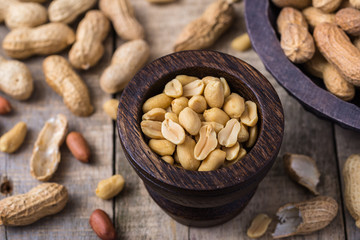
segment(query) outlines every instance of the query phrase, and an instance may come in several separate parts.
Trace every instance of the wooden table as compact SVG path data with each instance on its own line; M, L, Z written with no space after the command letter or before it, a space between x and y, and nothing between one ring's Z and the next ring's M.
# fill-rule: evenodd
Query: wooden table
M265 69L259 58L253 50L242 53L230 49L231 39L246 31L243 15L244 7L242 3L236 5L236 19L230 30L219 39L212 49L231 54L245 60L263 73L271 82L276 89L282 101L286 119L284 140L278 159L267 176L259 186L256 194L243 212L232 220L220 226L201 229L181 225L170 218L152 201L140 180L127 161L119 142L114 122L109 119L102 110L103 103L112 96L103 93L99 87L99 76L110 61L112 52L124 42L116 38L113 31L106 40L106 54L98 65L88 71L79 72L89 87L95 112L91 117L85 118L76 117L69 112L58 95L45 83L42 68L43 57L33 57L25 61L32 73L35 81L35 89L31 99L21 102L9 99L15 110L10 116L0 116L0 133L3 134L19 121L26 121L29 129L24 145L14 154L0 154L0 170L1 178L8 177L13 187L12 194L24 193L40 183L30 175L29 161L35 140L45 121L58 113L64 113L68 118L70 131L76 130L82 132L92 148L91 164L84 164L76 160L65 146L61 147L62 160L55 175L51 180L64 185L68 188L70 197L67 205L63 211L56 215L45 218L29 226L23 227L0 227L0 239L98 239L87 222L93 209L102 208L113 218L120 239L247 239L246 231L253 217L259 213L266 213L273 217L279 207L286 203L306 200L314 197L308 191L290 180L283 170L282 153L289 152L310 155L316 160L322 175L318 189L321 194L334 197L339 204L339 212L334 221L325 229L305 237L295 237L290 239L360 239L360 230L356 229L354 222L343 204L341 171L346 158L351 154L360 152L360 134L346 130L327 121L322 120L304 110L300 104L286 93ZM212 0L182 0L166 5L150 5L146 0L132 0L139 20L145 27L148 41L151 47L151 60L172 52L172 45L182 28L191 20L197 17ZM94 191L99 181L116 173L122 174L126 180L126 187L114 200L104 201L95 196ZM1 41L8 32L6 26L0 25L0 35ZM269 232L261 239L272 239Z

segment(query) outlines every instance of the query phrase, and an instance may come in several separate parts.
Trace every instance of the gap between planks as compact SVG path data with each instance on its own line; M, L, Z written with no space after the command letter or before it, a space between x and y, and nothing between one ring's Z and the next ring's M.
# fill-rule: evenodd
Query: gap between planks
M341 203L339 205L341 206L342 210L342 215L344 227L344 231L345 237L346 240L348 239L347 228L347 221L345 211L347 211L344 200L343 191L343 187L341 181L342 176L341 172L340 161L338 153L338 149L335 130L335 125L333 122L331 125L332 128L333 142L335 154L335 157L337 165L336 164L338 175L338 180L340 192L340 199Z

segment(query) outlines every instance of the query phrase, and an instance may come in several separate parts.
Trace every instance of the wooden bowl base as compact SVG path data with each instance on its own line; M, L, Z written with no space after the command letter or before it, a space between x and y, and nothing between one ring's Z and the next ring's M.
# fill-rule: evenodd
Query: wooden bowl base
M164 198L158 194L150 188L145 185L146 188L150 195L157 204L171 217L178 222L184 225L196 227L209 227L221 224L226 222L230 220L239 214L246 206L254 195L255 191L243 198L235 201L228 204L212 208L196 208L184 206L178 204L170 201Z

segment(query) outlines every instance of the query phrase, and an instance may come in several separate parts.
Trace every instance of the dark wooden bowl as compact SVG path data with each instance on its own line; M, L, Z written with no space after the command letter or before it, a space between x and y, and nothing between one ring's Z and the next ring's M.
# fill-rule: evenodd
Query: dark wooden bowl
M262 60L267 69L281 85L307 109L318 116L335 122L342 126L353 130L360 131L360 95L358 90L353 102L346 102L336 97L326 90L321 80L314 77L307 76L302 70L300 66L294 64L288 60L280 46L279 38L275 31L276 27L276 19L280 10L267 0L245 0L245 15L248 33L251 39L252 45L255 50Z
M138 72L130 82L122 94L118 110L117 126L121 143L129 162L143 181L150 195L161 208L172 217L182 224L200 227L206 227L222 223L237 215L246 205L253 195L259 183L265 176L275 161L282 141L283 131L283 112L281 103L275 90L263 75L246 63L232 56L213 51L186 51L168 55L158 59L148 65ZM229 167L207 172L188 171L171 165L163 161L149 148L141 131L140 124L142 113L142 106L145 100L152 96L161 93L166 83L180 73L200 77L210 76L225 77L233 91L255 102L259 109L259 136L256 143L243 160Z

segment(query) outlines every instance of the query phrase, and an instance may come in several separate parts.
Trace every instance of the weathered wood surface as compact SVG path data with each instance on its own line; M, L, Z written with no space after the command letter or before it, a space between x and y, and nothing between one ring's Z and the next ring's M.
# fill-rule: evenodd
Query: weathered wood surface
M89 164L84 164L75 159L64 144L61 148L62 159L57 171L51 181L62 184L67 187L69 194L69 200L64 210L56 215L45 218L29 226L0 228L3 233L5 228L5 237L0 237L0 239L83 239L96 238L88 222L91 212L97 208L102 209L112 216L113 210L111 201L104 201L96 197L94 193L98 181L112 175L113 151L113 143L112 139L113 129L113 124L102 110L102 104L110 97L99 88L99 75L109 62L113 51L112 46L113 39L110 35L106 41L106 53L100 64L86 72L78 72L88 86L95 111L90 117L84 118L74 116L63 103L62 98L53 91L46 83L42 69L42 64L44 57L33 57L24 61L30 69L34 80L35 89L30 99L22 102L13 100L4 95L12 104L14 111L10 116L0 116L1 134L8 130L19 121L26 121L29 130L24 143L15 154L0 153L1 168L0 172L1 176L7 176L13 185L13 194L19 194L27 192L33 187L41 183L31 176L29 162L35 141L45 121L59 113L63 113L68 118L69 131L80 131L90 144L92 156ZM0 28L0 42L4 38L8 31L3 24ZM5 56L2 50L0 55ZM1 194L1 198L6 197Z
M69 119L70 130L82 131L92 149L93 156L89 165L83 164L74 159L64 145L61 149L62 161L53 180L63 184L69 189L70 199L64 211L54 216L45 218L30 226L13 228L0 227L0 239L98 239L89 226L88 219L94 209L101 208L113 217L120 239L248 239L246 232L251 220L257 213L264 212L274 217L278 207L290 201L301 201L313 197L310 193L287 178L282 165L282 153L287 152L307 154L315 158L322 174L318 190L322 194L334 197L339 202L339 212L337 217L326 229L307 236L294 237L289 239L346 239L360 239L360 230L356 229L354 222L341 202L340 180L338 166L342 167L348 155L360 151L360 135L319 119L304 110L299 103L287 94L264 68L259 58L253 50L241 54L229 48L231 39L246 31L243 19L243 3L236 5L237 18L231 28L212 48L238 57L250 63L267 77L275 87L282 101L285 114L285 133L282 148L276 163L259 187L256 194L244 211L238 216L224 225L206 229L190 228L177 223L165 214L151 199L142 183L125 158L113 124L103 112L101 106L110 96L101 91L98 84L98 78L104 68L109 62L113 46L111 35L106 41L107 51L100 65L86 72L79 72L89 86L96 111L90 118L81 118L73 116L66 108L59 97L45 84L41 66L43 57L34 57L25 61L32 71L35 81L35 92L29 101L21 102L10 100L16 111L9 116L0 116L0 133L2 134L20 120L26 120L30 129L25 143L17 153L12 155L0 153L0 177L7 175L13 183L14 189L13 194L23 193L40 183L29 174L29 161L34 142L45 121L57 113L64 113ZM172 45L177 35L187 23L201 14L203 10L212 0L193 1L189 0L180 0L174 3L165 5L152 5L144 0L131 0L140 21L145 27L148 41L151 47L151 60L172 52ZM123 175L126 180L126 185L122 193L112 201L103 201L95 196L94 191L99 180L110 176L115 172ZM3 39L8 30L1 24L0 29L0 40ZM116 40L116 47L124 41ZM269 232L263 239L271 239Z
M344 129L336 125L334 129L335 135L335 143L337 147L337 153L338 163L340 170L340 174L342 177L342 170L345 163L348 157L353 154L360 154L360 133L355 133L349 130ZM348 239L360 239L360 231L355 225L355 221L351 216L348 211L345 211L345 221L346 231ZM341 178L341 183L344 187L343 178Z

